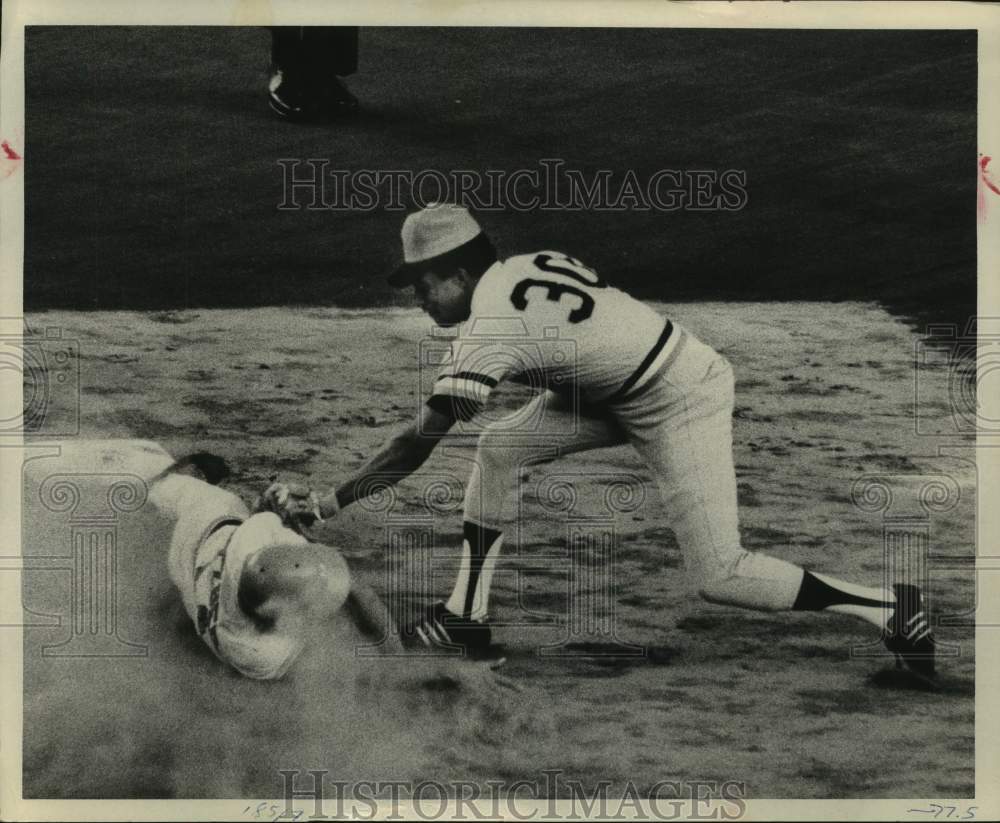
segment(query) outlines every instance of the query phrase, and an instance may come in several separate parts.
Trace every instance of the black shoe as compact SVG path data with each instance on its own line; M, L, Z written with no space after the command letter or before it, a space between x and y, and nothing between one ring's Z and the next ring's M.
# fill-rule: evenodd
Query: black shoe
M419 618L403 627L401 633L404 644L412 648L428 648L433 650L448 651L457 655L460 650L467 657L474 659L491 659L496 656L495 649L491 644L492 636L490 626L485 622L475 621L455 615L448 611L441 600L430 605Z
M935 675L935 646L929 620L923 608L921 593L918 586L897 583L893 588L896 598L896 608L885 629L884 640L886 647L896 655L897 667L905 667L922 678L933 679Z
M268 90L269 107L280 117L293 122L325 122L353 113L358 107L358 101L335 76L323 81L297 79L281 68L275 66L271 72Z
M197 452L181 458L171 467L171 472L200 475L202 479L212 485L217 485L231 476L231 471L224 458L205 452Z

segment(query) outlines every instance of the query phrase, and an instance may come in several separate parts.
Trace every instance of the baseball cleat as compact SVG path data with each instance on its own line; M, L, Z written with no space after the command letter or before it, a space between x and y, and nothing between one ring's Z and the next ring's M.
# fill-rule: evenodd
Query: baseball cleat
M195 467L202 475L205 481L212 485L217 485L231 476L231 469L223 458L206 452L198 452L181 459Z
M217 485L231 476L231 469L223 458L207 452L197 452L185 456L179 459L152 480L158 479L168 473L184 474L199 477L211 485Z
M441 600L430 605L415 621L404 626L401 632L403 643L413 648L425 648L455 653L459 650L468 658L480 660L496 658L496 649L491 645L492 635L490 627L486 622L476 621L455 615L448 611Z
M893 588L896 598L896 609L886 625L884 636L885 646L896 655L897 668L906 668L922 678L931 679L935 677L935 646L928 616L924 610L920 589L916 586L905 584L895 584Z
M316 82L305 83L291 77L282 68L274 68L271 73L268 88L268 103L273 112L283 119L296 122L324 122L352 113L358 108L358 101L336 77L330 78L320 84Z

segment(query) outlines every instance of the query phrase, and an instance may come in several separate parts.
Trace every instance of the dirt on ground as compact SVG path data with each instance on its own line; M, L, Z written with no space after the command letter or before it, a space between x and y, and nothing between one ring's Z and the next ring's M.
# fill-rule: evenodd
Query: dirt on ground
M970 796L974 788L973 556L976 468L956 421L955 378L945 359L919 358L912 330L871 303L693 303L659 308L727 355L737 372L734 442L744 544L824 573L877 586L903 562L927 563L931 611L950 625L939 627L941 686L929 691L894 671L873 627L839 615L757 613L705 604L685 584L682 558L648 473L628 447L598 450L534 469L522 479L522 507L495 580L492 610L508 661L495 676L456 662L359 659L346 637L331 637L329 653L277 684L241 680L212 658L188 623L165 574L165 524L143 509L119 522L119 634L149 650L147 656L67 659L41 649L67 640L70 574L26 571L24 605L35 614L62 614L63 625L28 628L25 639L25 796L256 797L281 795L280 769L329 768L333 779L537 780L546 768L587 784L692 779L744 781L750 798ZM307 480L325 490L342 479L415 413L428 378L418 367L419 343L431 335L427 321L414 310L271 309L158 312L47 312L29 317L31 327L56 329L80 351L79 392L52 393L41 431L78 433L79 438L149 438L176 455L198 449L223 455L235 471L227 486L249 500L274 476ZM321 528L317 537L343 551L355 574L378 589L399 619L418 602L448 593L461 538L461 494L475 437L456 437L393 497L350 508ZM27 482L26 555L71 555L66 516L40 508ZM400 524L424 529L430 550L392 545ZM581 524L609 536L607 544L582 545L569 539ZM501 389L498 408L515 407L524 391ZM876 476L892 491L889 499L858 480ZM576 489L572 500L551 491L560 482Z

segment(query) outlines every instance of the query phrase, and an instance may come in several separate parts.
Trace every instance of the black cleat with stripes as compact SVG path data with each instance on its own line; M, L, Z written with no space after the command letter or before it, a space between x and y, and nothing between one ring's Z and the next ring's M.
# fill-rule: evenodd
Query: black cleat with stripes
M886 627L884 641L887 648L896 655L897 666L906 668L922 678L935 678L935 647L929 619L924 609L920 590L917 586L905 584L895 584L893 588L896 598L896 608Z
M401 633L404 644L412 648L426 648L459 655L460 653L469 658L480 660L491 659L496 656L496 648L491 645L492 633L489 624L455 615L448 611L441 600L429 606L416 620L402 628Z

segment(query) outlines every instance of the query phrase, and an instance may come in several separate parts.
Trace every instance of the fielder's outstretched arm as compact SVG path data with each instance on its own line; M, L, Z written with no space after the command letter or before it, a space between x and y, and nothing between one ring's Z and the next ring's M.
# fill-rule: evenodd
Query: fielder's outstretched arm
M394 484L415 472L425 462L441 439L449 430L454 422L453 418L428 406L424 406L418 420L393 437L357 474L350 478L334 491L320 499L320 513L325 519L357 500L357 490L371 487L367 480L377 478L381 481L388 480Z

